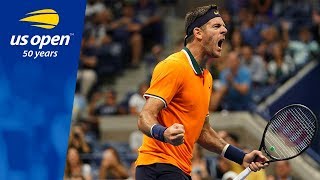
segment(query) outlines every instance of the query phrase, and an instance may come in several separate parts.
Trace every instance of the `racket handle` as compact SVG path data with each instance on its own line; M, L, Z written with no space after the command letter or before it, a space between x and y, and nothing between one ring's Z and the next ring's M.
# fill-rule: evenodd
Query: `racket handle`
M241 172L241 173L237 175L238 176L233 179L234 180L244 180L251 172L251 170L248 166L246 169Z

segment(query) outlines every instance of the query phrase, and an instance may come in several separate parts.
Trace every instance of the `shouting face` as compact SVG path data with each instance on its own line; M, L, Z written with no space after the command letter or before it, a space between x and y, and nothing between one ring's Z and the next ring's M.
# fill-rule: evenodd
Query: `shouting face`
M209 21L204 25L200 34L201 44L203 47L206 54L212 57L216 57L217 58L221 56L222 50L223 41L225 40L225 36L227 32L227 30L223 21L221 17L215 17Z

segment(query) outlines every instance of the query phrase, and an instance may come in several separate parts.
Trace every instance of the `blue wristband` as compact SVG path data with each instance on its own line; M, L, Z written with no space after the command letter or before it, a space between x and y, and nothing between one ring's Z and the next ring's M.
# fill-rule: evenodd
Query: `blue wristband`
M164 127L158 124L156 124L152 126L151 129L151 135L153 138L158 140L162 142L165 142L164 136L164 132L166 129L166 127Z
M237 163L241 165L242 165L245 154L242 150L234 146L230 145L229 145L224 155L224 157Z

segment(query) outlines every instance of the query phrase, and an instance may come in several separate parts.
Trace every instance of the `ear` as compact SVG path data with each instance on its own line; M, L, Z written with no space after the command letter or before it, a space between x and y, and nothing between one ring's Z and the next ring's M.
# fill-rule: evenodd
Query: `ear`
M197 27L193 29L193 31L194 37L200 40L202 40L202 38L203 32L201 28Z

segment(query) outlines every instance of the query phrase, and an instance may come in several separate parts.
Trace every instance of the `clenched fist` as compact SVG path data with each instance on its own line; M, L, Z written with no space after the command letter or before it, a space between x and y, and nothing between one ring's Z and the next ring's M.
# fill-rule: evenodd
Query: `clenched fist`
M185 133L184 126L181 124L176 123L166 129L164 132L164 136L165 142L169 143L175 146L177 146L183 144L184 140L184 135Z

